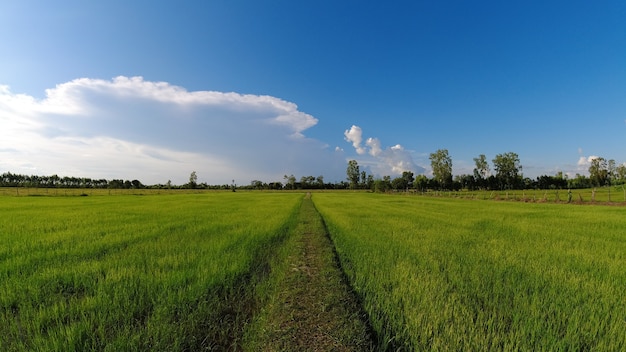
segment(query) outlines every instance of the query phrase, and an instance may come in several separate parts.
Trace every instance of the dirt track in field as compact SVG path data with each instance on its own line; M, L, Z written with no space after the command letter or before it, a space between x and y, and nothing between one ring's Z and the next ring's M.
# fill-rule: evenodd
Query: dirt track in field
M372 334L363 311L360 306L357 298L349 286L339 266L335 251L324 224L309 195L302 202L298 225L295 230L296 241L288 259L290 267L276 294L276 298L271 306L262 351L368 351L373 350Z

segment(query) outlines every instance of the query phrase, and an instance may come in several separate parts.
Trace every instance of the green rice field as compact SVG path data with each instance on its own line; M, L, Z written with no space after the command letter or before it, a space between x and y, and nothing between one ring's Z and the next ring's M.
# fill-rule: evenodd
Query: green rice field
M272 276L273 267L291 271L288 259L295 239L291 237L305 193L292 192L203 192L50 190L8 189L0 199L0 351L198 351L251 350L250 336L263 336L263 302L280 302L266 296L285 280ZM504 193L500 196L458 195L431 196L356 192L321 192L311 194L336 250L339 264L367 315L378 351L484 351L581 350L615 351L626 350L626 207L567 203L562 200L523 200Z
M261 279L274 247L282 241L302 194L260 194L224 193L141 196L50 197L0 197L0 351L81 351L96 350L119 351L178 351L217 350L236 345L245 319L254 312L255 282Z
M315 204L325 220L347 275L357 293L361 296L374 328L378 332L381 349L398 348L405 350L461 351L512 350L589 350L616 351L626 349L626 208L553 204L541 204L373 194L339 194L325 193L314 195Z

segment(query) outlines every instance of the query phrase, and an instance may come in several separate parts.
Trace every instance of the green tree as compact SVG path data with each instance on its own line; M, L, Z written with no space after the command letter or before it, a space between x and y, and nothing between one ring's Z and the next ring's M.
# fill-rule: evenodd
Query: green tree
M384 176L384 178L382 179L378 179L374 180L373 185L374 191L383 193L386 192L391 189L391 185L390 176Z
M346 169L347 176L347 180L349 181L351 190L352 189L356 189L357 188L359 184L360 174L359 166L356 160L351 160L348 162L347 171Z
M609 161L608 159L607 169L609 185L612 184L613 184L613 182L616 178L617 169L615 160L614 159L610 159Z
M259 190L264 188L264 183L262 181L258 180L252 180L251 182L251 186L254 190L255 189Z
M496 177L502 189L513 189L520 183L522 167L517 153L511 152L499 154L492 160L496 174Z
M407 184L406 179L405 179L402 177L395 177L391 182L392 188L397 191L404 190L407 188Z
M598 157L593 159L592 158L589 168L590 178L592 182L595 186L601 186L606 184L609 175L608 172L608 165L606 159L602 157Z
M422 174L415 176L414 184L415 188L421 192L422 192L426 191L428 183L428 178L424 175L420 175Z
M372 174L368 174L367 177L366 185L366 189L373 189L374 185L374 176Z
M623 183L626 179L626 164L621 164L616 167L616 179L621 183Z
M433 178L437 181L441 188L448 189L452 183L452 161L447 149L438 149L435 153L431 153L429 158L431 162L431 166L433 174Z
M479 157L473 159L475 163L475 167L473 171L474 178L479 187L485 188L486 184L486 180L489 175L490 171L489 165L485 155L480 153Z
M313 187L314 186L315 178L314 176L302 176L300 181L301 185L301 188L305 189L309 189Z
M402 178L404 179L406 184L406 188L405 188L408 192L408 189L413 188L414 180L414 173L410 171L404 171L402 174Z
M321 175L316 178L317 187L321 189L323 189L325 185L324 183L324 179L323 175Z
M188 188L195 189L197 186L197 175L196 171L192 171L189 178Z
M472 190L476 188L477 181L474 175L464 174L460 175L458 175L454 177L455 182L454 182L456 186L455 187L462 189Z
M290 176L284 175L285 184L285 188L290 190L294 190L295 188L296 178L292 173Z

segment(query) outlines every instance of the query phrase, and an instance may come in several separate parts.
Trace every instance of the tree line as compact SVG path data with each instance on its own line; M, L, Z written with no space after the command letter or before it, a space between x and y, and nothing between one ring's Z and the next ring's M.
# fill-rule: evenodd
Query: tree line
M65 176L61 177L57 175L45 176L16 174L9 172L0 175L0 186L7 187L22 187L45 188L139 188L143 186L140 181L136 180L131 181L127 180L113 180L72 177Z
M18 174L7 172L0 175L0 187L15 187L38 188L83 188L106 189L187 189L191 188L198 189L231 189L233 185L209 185L205 183L197 183L197 177L194 171L190 177L190 182L182 185L175 185L170 181L164 184L145 185L140 181L136 179L132 180L114 179L109 180L105 179L96 179L84 177L71 177L67 176L61 177L57 175L46 176Z
M608 160L600 156L592 160L588 169L589 176L577 174L572 178L560 171L555 176L543 175L533 179L523 176L521 163L518 154L511 152L497 154L491 161L491 167L486 156L482 154L473 159L475 166L472 174L462 174L453 176L452 169L452 160L447 149L440 149L429 155L432 172L431 179L424 175L415 175L410 171L404 171L401 176L392 179L390 176L375 178L361 170L356 160L349 160L346 172L350 189L369 189L380 192L407 190L425 191L430 190L452 190L457 191L462 189L471 190L556 189L574 189L616 185L626 183L626 164L617 165L614 159Z
M231 184L212 185L197 182L198 178L195 170L190 174L189 182L181 185L175 185L170 181L164 184L145 185L138 180L107 179L95 179L82 177L25 175L6 172L0 175L0 187L61 188L137 189L199 189L230 190L239 189L262 190L334 189L364 189L378 192L415 190L423 192L429 190L461 190L556 189L574 189L626 184L626 164L617 165L614 159L607 160L601 156L590 161L589 176L578 174L571 178L561 172L553 176L543 175L533 179L523 177L522 168L518 154L511 152L497 154L490 162L483 153L473 159L475 166L472 174L452 175L452 160L447 149L440 149L429 155L432 172L432 178L422 174L414 175L413 171L405 171L398 177L385 176L377 178L361 169L356 160L347 161L346 179L338 182L325 182L323 176L303 176L299 178L293 175L284 175L283 181L267 182L254 180L248 185L236 186L234 179Z

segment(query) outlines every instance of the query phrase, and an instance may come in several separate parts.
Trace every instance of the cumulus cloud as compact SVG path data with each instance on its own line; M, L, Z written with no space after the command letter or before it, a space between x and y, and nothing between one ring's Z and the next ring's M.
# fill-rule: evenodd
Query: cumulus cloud
M353 125L349 130L344 131L345 140L351 143L359 155L365 154L366 152L365 148L361 146L362 138L362 131L360 127Z
M196 170L201 182L218 183L239 179L245 184L252 179L281 180L283 174L316 175L322 173L329 179L340 177L345 170L344 161L325 144L305 136L304 132L318 123L316 118L299 110L296 104L271 96L205 91L192 92L165 82L149 82L140 77L118 77L111 80L83 78L60 84L46 91L45 98L40 100L24 94L13 94L7 86L0 86L0 171L108 178L137 178L146 183L163 183L170 179L177 184L185 182L190 172Z
M578 148L579 159L577 163L578 169L581 170L587 170L593 160L599 158L599 156L593 155L589 156L585 156L584 157L582 148Z
M587 156L589 157L584 156L580 156L578 161L577 165L582 168L587 168L590 166L592 161L600 157L596 156Z
M380 141L376 138L368 138L366 142L366 145L370 148L369 153L370 155L375 157L379 156L382 152L381 145Z
M366 139L365 146L361 144L363 137L363 130L354 124L349 130L346 130L344 134L346 141L350 142L355 149L356 153L363 156L359 162L370 169L372 173L379 176L390 175L398 175L405 171L411 171L417 174L425 173L425 169L414 162L410 152L406 151L400 144L385 148L382 147L381 141L377 138L371 137Z

